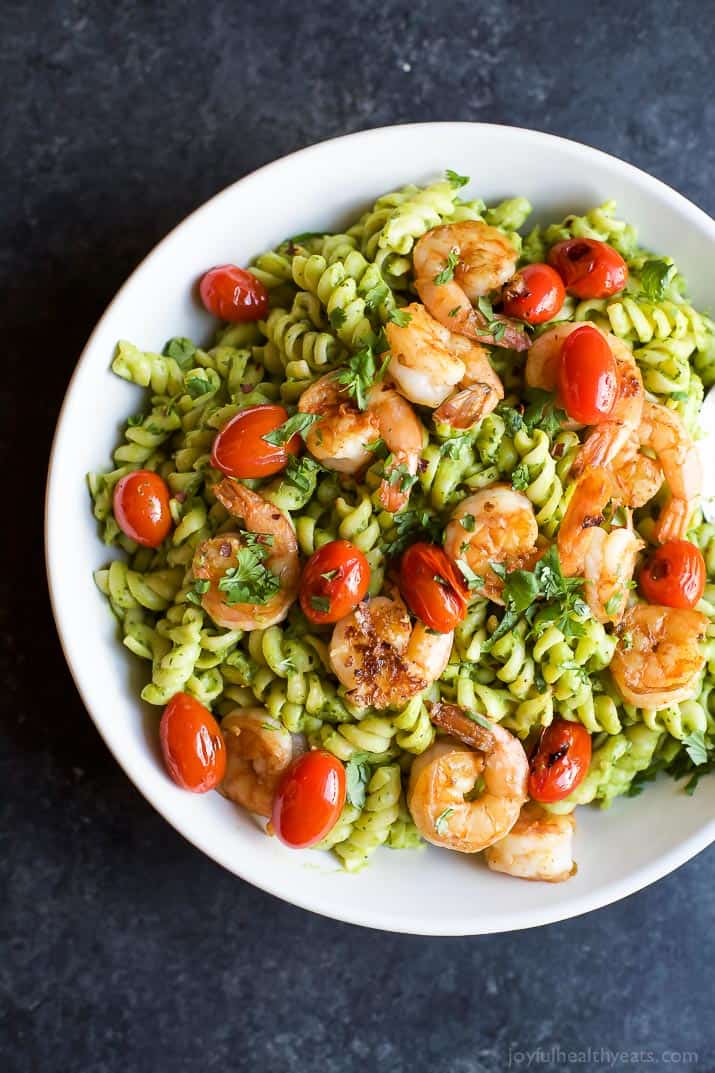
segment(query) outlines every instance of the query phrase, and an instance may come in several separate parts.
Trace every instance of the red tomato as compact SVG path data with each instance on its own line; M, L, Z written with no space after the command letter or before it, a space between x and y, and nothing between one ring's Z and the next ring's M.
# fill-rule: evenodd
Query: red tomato
M262 282L250 272L233 265L216 266L204 274L199 285L201 300L208 311L223 321L242 322L256 321L265 317L268 311L269 303L268 292Z
M505 286L502 293L504 313L533 325L541 324L555 316L562 308L565 298L565 288L560 275L549 265L537 263L528 265L519 270Z
M165 708L160 725L160 739L165 766L172 779L181 787L194 793L203 793L212 789L222 781L226 767L226 753L224 740L219 727L211 712L193 697L185 693L177 693Z
M639 582L642 593L649 602L676 608L694 608L702 597L706 581L706 565L701 551L692 542L685 540L674 540L664 544L656 550L640 571Z
M113 496L113 510L116 521L122 531L133 540L146 547L158 547L166 537L171 527L172 521L169 504L170 496L169 490L164 480L156 473L146 470L137 470L121 478L115 486Z
M301 437L296 432L286 444L272 445L264 439L265 435L276 430L288 419L288 414L282 406L275 404L264 404L243 410L230 420L214 439L210 464L229 476L237 478L254 478L265 477L278 473L286 467L289 454L297 455L301 446Z
M406 550L401 560L399 582L401 592L411 611L430 628L446 634L465 618L468 600L460 576L445 552L438 546L426 543L416 543Z
M530 759L530 770L528 789L531 798L538 802L551 803L565 798L585 778L591 759L591 737L583 725L556 718L542 733L536 749Z
M299 597L301 606L307 618L317 624L336 622L352 611L367 593L370 580L370 567L364 554L347 540L336 540L324 545L311 555L303 570Z
M614 248L604 242L587 238L573 238L558 243L549 251L548 262L560 275L569 293L580 299L607 298L623 290L628 280L628 268L623 258Z
M585 324L569 334L562 345L559 372L559 400L569 417L580 423L591 425L603 421L612 411L616 400L618 381L615 361L607 341L597 329L590 325Z
M339 817L345 802L346 792L345 770L341 762L331 754L323 750L316 750L305 753L292 762L280 781L274 801L271 822L276 835L285 844L293 848L306 848L319 842L332 828Z

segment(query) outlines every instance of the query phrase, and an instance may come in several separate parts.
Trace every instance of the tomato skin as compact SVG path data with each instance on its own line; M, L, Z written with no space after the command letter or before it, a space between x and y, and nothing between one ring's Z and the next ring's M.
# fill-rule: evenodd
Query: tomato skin
M239 413L228 422L215 438L211 454L211 465L228 476L239 478L255 478L271 476L286 468L289 454L297 455L302 447L300 434L293 435L287 443L276 446L267 442L262 437L276 429L288 419L287 411L279 404L266 404L247 408Z
M266 316L269 306L269 294L263 283L248 271L231 264L213 267L203 275L199 285L200 297L206 309L221 320L232 322L247 322L260 320Z
M565 288L560 275L550 265L539 263L523 266L505 286L502 293L503 303L503 310L506 315L520 319L531 325L541 324L553 318L562 308L565 298Z
M113 512L118 525L125 534L140 545L154 548L161 544L171 530L172 520L169 504L170 496L168 486L158 474L148 470L137 470L121 478L115 486L113 494Z
M324 545L311 555L304 567L301 581L299 598L302 610L308 619L317 624L334 623L352 611L367 593L370 581L370 566L364 554L348 540L335 540ZM312 598L329 601L328 610L321 610L313 606ZM335 577L327 578L322 575L335 573Z
M597 424L606 419L614 407L618 389L618 378L615 360L607 341L597 329L590 325L584 324L569 334L562 344L559 371L559 401L571 419L586 425Z
M591 759L592 748L590 735L582 724L556 718L542 733L536 748L530 759L530 773L528 783L528 793L533 800L544 803L552 803L563 799L581 783L587 773Z
M691 609L695 607L702 597L706 582L706 567L703 555L698 547L688 540L673 540L662 545L655 551L640 571L639 582L641 592L650 603L659 604L675 608Z
M560 275L569 293L580 299L607 298L623 290L628 280L628 268L623 258L613 247L601 241L588 238L571 238L558 243L551 248L548 257L548 262Z
M466 617L468 600L460 575L441 547L427 543L419 542L406 549L400 564L399 585L403 597L411 611L428 627L441 633L449 632Z
M271 822L277 837L286 845L292 848L306 848L317 843L332 829L339 817L345 802L346 794L345 770L341 762L325 750L313 750L302 755L292 762L284 774L279 784L274 801Z
M224 740L217 722L209 710L193 697L186 693L177 693L166 706L160 724L160 740L165 766L173 781L182 788L195 793L204 793L216 787L223 779L226 767L226 752Z

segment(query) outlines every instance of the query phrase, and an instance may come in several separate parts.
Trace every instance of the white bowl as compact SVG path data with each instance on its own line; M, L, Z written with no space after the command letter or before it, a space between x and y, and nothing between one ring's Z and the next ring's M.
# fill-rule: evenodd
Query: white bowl
M141 264L118 293L91 336L72 379L59 420L49 468L46 525L47 558L52 605L65 654L80 693L103 738L134 783L161 814L192 843L232 872L287 901L330 917L386 930L441 935L499 932L555 921L602 906L652 883L715 840L715 779L705 780L691 799L663 778L637 799L619 801L608 813L586 808L578 810L577 876L563 885L529 884L489 872L477 859L431 848L421 852L379 850L370 866L356 877L341 873L328 855L291 851L265 836L253 820L215 793L197 797L179 790L164 773L157 749L158 711L141 705L137 695L146 668L123 648L106 601L95 587L91 572L107 559L91 510L84 473L108 466L121 421L144 404L144 392L109 372L116 340L125 336L144 348L158 350L174 334L204 340L214 325L195 300L193 285L206 267L226 262L247 263L253 256L297 231L341 228L379 195L409 182L431 181L447 166L473 178L467 191L491 201L523 193L535 206L537 220L553 220L615 197L620 215L636 224L646 245L673 256L687 276L697 304L713 303L712 259L715 248L715 223L702 211L652 177L599 151L540 132L481 124L437 123L371 130L326 142L285 157L232 185L184 220Z

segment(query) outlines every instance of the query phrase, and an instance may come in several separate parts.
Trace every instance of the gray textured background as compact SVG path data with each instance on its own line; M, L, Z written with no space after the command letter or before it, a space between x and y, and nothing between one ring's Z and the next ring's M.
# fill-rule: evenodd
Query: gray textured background
M42 576L40 514L47 450L66 381L94 322L122 280L166 231L212 193L264 162L325 137L392 122L435 119L487 120L532 126L595 144L654 173L711 212L715 209L712 72L714 4L640 3L621 13L608 4L463 3L243 3L5 2L0 10L0 140L3 163L0 204L3 352L1 445L5 491L2 648L3 724L0 763L4 888L0 898L0 1068L6 1073L140 1073L385 1070L391 1073L474 1073L512 1068L527 1068L524 1053L540 1047L552 1057L532 1058L531 1069L604 1069L600 1053L577 1066L562 1053L574 1048L651 1051L655 1058L629 1062L630 1069L673 1070L665 1051L694 1051L700 1058L680 1068L715 1069L712 987L714 854L711 850L646 892L583 919L513 936L445 941L385 935L323 920L276 901L224 873L184 842L142 799L108 755L76 695L55 639Z

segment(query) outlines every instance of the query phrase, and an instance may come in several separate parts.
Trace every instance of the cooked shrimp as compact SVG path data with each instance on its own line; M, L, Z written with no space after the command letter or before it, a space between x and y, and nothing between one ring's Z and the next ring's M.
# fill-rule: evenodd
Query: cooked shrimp
M655 530L655 538L662 543L671 540L684 538L692 515L701 492L703 476L699 454L679 415L672 410L661 405L645 402L638 434L641 445L652 449L656 456L671 495L659 514Z
M341 619L334 627L329 652L331 665L338 678L349 690L348 699L360 707L371 706L380 709L403 704L438 678L446 666L452 649L453 633L430 633L422 622L412 624L406 607L398 597L380 596L359 604L355 611Z
M484 583L476 592L498 603L502 602L503 581L492 569L491 563L502 563L508 571L520 568L531 568L541 553L537 548L538 526L532 504L524 494L505 484L495 484L464 499L453 513L445 531L444 550L455 563L464 559L473 572L484 579Z
M241 550L250 545L242 533L228 532L202 542L195 551L192 567L194 578L209 582L209 588L201 597L202 606L218 626L230 629L263 629L284 620L297 595L300 572L297 541L293 528L285 514L258 494L229 479L224 479L212 487L214 494L231 515L242 519L248 532L257 534L259 540L252 545L262 549L264 554L263 566L269 582L271 575L277 579L278 589L262 603L228 603L224 592L219 586L227 571L237 567Z
M565 576L582 576L585 580L585 597L594 617L601 622L618 622L624 613L638 553L644 544L632 527L629 514L626 527L613 527L607 532L602 526L605 521L604 510L617 492L613 479L607 469L595 467L590 469L577 481L559 529L557 543L561 567Z
M415 475L423 443L423 428L409 403L389 385L382 383L375 384L368 393L366 411L359 411L333 373L327 373L304 391L298 403L299 412L319 414L321 418L306 434L306 444L310 453L326 467L343 473L354 474L371 462L374 457L368 446L381 438L392 453L385 466L386 475L380 486L380 498L384 508L394 514L409 500L409 482L400 478Z
M507 834L517 820L527 795L528 763L523 747L517 738L496 723L487 729L475 723L454 705L439 704L432 706L431 719L439 727L468 743L440 740L415 759L411 769L407 795L408 808L417 827L426 839L436 845L465 853L479 852Z
M518 257L517 251L503 233L481 221L463 221L434 228L420 238L413 251L416 289L421 299L434 318L451 331L478 341L518 349L526 349L530 342L522 328L503 316L497 315L493 319L505 325L504 333L498 341L489 329L489 321L472 303L498 289L514 274Z
M225 796L253 813L267 817L271 815L274 795L281 776L293 759L294 743L291 735L279 721L260 708L250 709L237 709L225 716L220 724L226 747L226 771L221 790Z
M486 849L485 858L490 869L524 879L551 882L562 882L572 877L576 872L572 849L575 821L573 814L552 815L534 801L529 801L522 809L518 819L507 835Z
M577 476L589 466L603 466L617 456L639 425L642 413L644 396L642 378L629 347L621 340L609 333L601 332L608 343L615 361L618 379L618 390L614 407L607 419L595 426L580 450L572 468L573 475ZM557 386L562 345L567 336L588 322L558 324L541 335L531 346L526 364L526 381L529 386L553 392ZM595 325L590 325L597 330L602 331Z
M708 620L705 615L693 610L672 608L658 605L638 604L628 610L621 625L619 642L610 665L611 674L625 702L644 708L657 709L679 703L694 696L698 687L700 674L705 664L705 655L699 643L704 639Z
M611 470L615 481L617 498L622 505L628 508L639 508L649 502L658 492L663 483L664 477L662 469L656 460L640 452L641 443L636 432L612 463Z
M453 334L440 324L418 303L412 303L402 311L411 318L404 326L389 322L386 329L391 354L389 372L399 391L414 404L436 408L435 419L461 429L468 428L492 411L504 396L503 384L491 366L486 348L459 335ZM454 395L453 388L462 388Z

